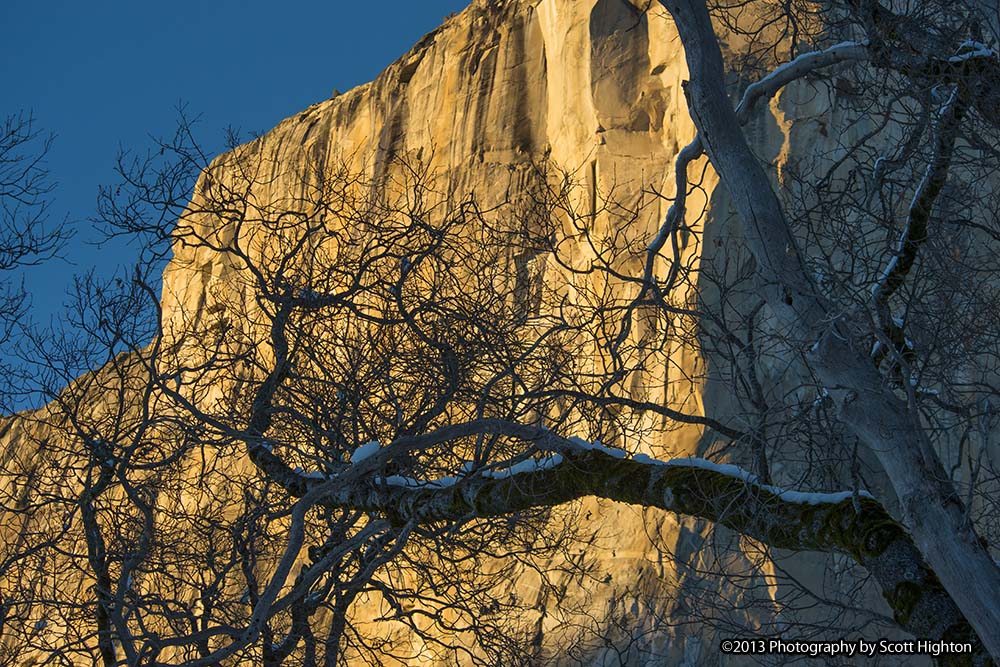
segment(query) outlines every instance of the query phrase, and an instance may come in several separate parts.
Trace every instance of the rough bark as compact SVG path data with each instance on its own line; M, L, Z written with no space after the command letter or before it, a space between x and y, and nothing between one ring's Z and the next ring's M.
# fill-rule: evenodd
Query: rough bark
M315 486L311 492L321 498L320 503L381 513L397 524L455 522L502 516L535 507L550 507L590 495L711 520L776 548L794 551L814 551L846 554L871 572L900 626L918 638L974 643L974 654L941 656L940 665L990 665L989 657L967 621L925 561L904 528L887 513L879 502L866 495L834 494L793 494L758 483L734 470L713 467L701 461L648 462L623 458L623 453L596 449L581 451L563 445L561 462L548 468L532 470L496 479L478 473L449 485L409 480L406 486L370 478L345 485L339 478ZM560 440L552 435L550 446Z

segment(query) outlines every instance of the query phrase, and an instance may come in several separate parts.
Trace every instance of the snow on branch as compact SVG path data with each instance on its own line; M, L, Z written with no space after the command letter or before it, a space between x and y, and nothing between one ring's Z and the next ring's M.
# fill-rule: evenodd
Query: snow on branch
M375 441L373 441L362 445L355 449L351 456L350 460L352 464L357 464L369 458L378 452L381 447L379 443Z
M928 237L928 225L933 206L946 180L963 110L956 87L940 111L934 155L914 193L896 251L871 291L876 304L885 304L902 283L915 261L918 250Z
M736 109L736 114L741 126L749 120L749 115L757 101L763 98L770 98L786 85L816 70L844 62L866 60L868 56L867 43L847 41L839 43L825 49L805 53L778 67L763 78L747 87L741 100Z
M399 526L451 522L457 523L508 516L531 508L552 507L590 496L707 519L754 538L775 549L845 553L871 573L903 628L919 637L938 638L966 621L920 554L906 530L866 491L800 492L762 483L755 475L734 465L717 463L699 458L681 458L662 461L578 437L563 438L545 428L491 419L447 426L426 434L403 438L380 448L371 442L354 451L365 463L347 466L341 474L325 477L297 471L307 504L355 509L384 515L392 523ZM424 481L401 475L379 476L376 452L398 452L438 445L477 433L492 433L525 443L524 458L499 466L479 466L467 461L454 475ZM934 608L933 614L916 613L916 609Z
M984 44L973 40L969 40L960 44L957 54L949 58L949 62L954 63L960 62L976 58L990 58L996 55L995 51Z
M847 554L871 572L903 627L918 637L938 638L953 624L962 622L962 616L925 563L906 531L866 492L807 493L762 484L755 475L734 465L715 463L698 457L660 461L643 454L628 456L625 451L580 438L561 438L553 434L543 444L552 449L505 467L474 470L468 462L457 475L433 480L418 480L401 475L333 478L311 492L321 504L382 513L394 524L457 522L506 516L532 508L551 507L589 496L659 509L714 521L775 548L797 551L806 550ZM937 610L933 618L913 611L930 605ZM901 584L914 595L895 595Z
M665 466L699 468L705 470L709 470L741 480L786 502L800 504L816 505L821 504L838 504L853 497L873 499L872 495L865 490L853 491L825 492L804 492L784 489L773 485L762 483L758 477L750 472L731 464L721 464L700 458L682 458L663 461L653 459L644 454L638 454L633 457L636 462Z
M741 126L748 122L752 111L761 98L769 99L788 84L819 69L850 61L860 61L868 58L867 43L845 41L824 49L802 54L791 61L778 67L762 79L748 86L736 108L737 118ZM657 233L647 247L647 259L644 274L644 281L651 281L655 257L664 246L671 233L677 229L685 214L687 190L687 167L705 153L700 133L679 152L674 165L675 183L675 197Z

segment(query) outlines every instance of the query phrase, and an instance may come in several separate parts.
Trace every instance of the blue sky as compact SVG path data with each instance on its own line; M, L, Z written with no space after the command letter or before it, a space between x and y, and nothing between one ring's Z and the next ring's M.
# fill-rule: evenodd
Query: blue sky
M95 267L105 275L134 256L123 246L98 248L87 218L94 215L98 187L116 182L114 162L121 147L143 151L151 145L150 136L168 136L175 127L179 102L193 115L200 115L198 138L212 149L223 147L223 129L230 126L248 134L265 131L286 117L329 96L334 88L343 91L369 80L443 20L444 16L465 7L469 0L382 0L378 2L264 2L260 0L87 0L0 0L0 83L0 114L31 111L39 128L56 135L47 162L56 186L52 213L55 218L69 217L79 232L61 260L23 272L35 319L44 322L60 310L73 275Z

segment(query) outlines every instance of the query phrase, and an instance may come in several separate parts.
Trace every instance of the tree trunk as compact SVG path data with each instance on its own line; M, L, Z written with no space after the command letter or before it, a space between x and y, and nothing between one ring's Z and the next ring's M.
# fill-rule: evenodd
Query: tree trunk
M803 342L816 341L808 360L827 387L844 389L835 393L841 406L840 419L877 455L901 503L904 521L919 549L996 661L1000 661L1000 570L964 519L961 505L942 470L930 470L919 449L924 433L902 402L887 389L867 356L852 348L849 322L826 306L814 290L777 197L767 177L750 150L725 91L723 61L707 8L702 0L660 0L676 22L685 52L691 79L686 88L692 116L711 161L730 194L744 227L745 235L760 267L764 295L773 312L788 326L792 336Z

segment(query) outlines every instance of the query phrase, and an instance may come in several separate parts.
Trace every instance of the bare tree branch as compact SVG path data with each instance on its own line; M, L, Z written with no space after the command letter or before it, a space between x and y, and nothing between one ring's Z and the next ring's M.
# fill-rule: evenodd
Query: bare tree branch
M946 656L941 664L991 664L971 627L925 562L905 530L868 494L839 493L809 494L790 492L757 482L753 476L733 466L720 466L698 458L663 462L624 457L623 451L577 444L544 431L513 424L505 429L498 423L464 425L465 435L479 429L530 436L539 450L559 453L529 461L522 469L471 471L464 478L439 480L363 478L353 482L338 478L315 484L316 503L380 512L398 524L454 522L505 516L536 507L549 507L591 496L707 519L752 537L772 547L794 551L816 551L848 555L874 575L899 625L916 637L954 641L973 641L977 648L973 656Z
M920 550L995 659L1000 658L1000 601L993 592L1000 589L1000 570L965 521L961 504L948 484L943 470L927 470L919 443L924 435L903 404L886 389L866 358L852 344L855 337L847 321L820 298L785 219L784 210L746 142L725 92L721 54L706 6L698 0L660 0L677 22L691 77L686 88L692 115L710 158L726 186L740 215L748 241L762 271L762 290L772 311L806 344L817 339L808 359L827 387L839 391L842 423L862 440L882 462L902 506L904 521Z

